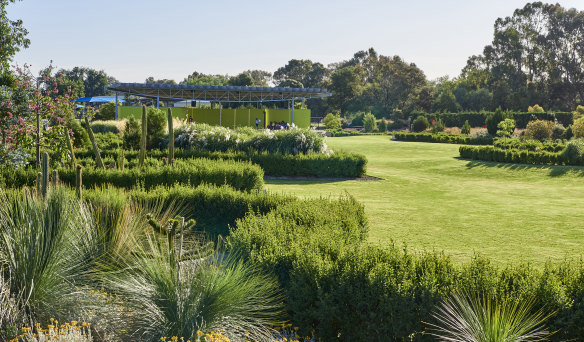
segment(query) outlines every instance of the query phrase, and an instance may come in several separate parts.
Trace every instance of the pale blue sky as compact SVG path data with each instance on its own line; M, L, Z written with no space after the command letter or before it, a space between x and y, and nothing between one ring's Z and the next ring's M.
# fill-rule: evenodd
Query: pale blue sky
M431 80L446 75L456 77L470 55L481 53L484 46L491 42L494 22L498 17L510 16L516 8L523 7L527 1L511 0L443 0L375 1L371 0L351 1L274 1L102 0L98 1L76 0L26 0L7 6L8 14L11 19L21 18L29 32L31 47L20 52L14 60L20 64L28 63L33 65L33 70L46 66L52 59L57 67L84 66L103 70L123 82L143 82L147 76L180 80L193 71L216 74L235 74L248 69L261 69L273 72L292 58L312 60L327 64L349 58L357 51L373 47L382 55L399 55L408 62L415 62ZM584 0L566 0L559 2L563 7L584 10Z

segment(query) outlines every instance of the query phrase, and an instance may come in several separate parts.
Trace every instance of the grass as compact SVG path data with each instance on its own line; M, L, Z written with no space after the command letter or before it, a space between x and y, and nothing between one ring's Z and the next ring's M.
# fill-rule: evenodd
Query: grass
M584 254L584 195L584 167L541 166L489 163L458 159L458 145L421 143L395 142L384 136L360 136L354 137L327 138L327 144L333 149L364 153L368 159L368 175L383 178L383 181L271 180L266 180L266 187L269 191L292 193L302 197L337 196L346 191L364 204L370 224L369 242L382 245L390 243L406 244L410 250L442 250L458 262L467 261L477 252L500 264L526 262L541 265L548 261L579 258Z

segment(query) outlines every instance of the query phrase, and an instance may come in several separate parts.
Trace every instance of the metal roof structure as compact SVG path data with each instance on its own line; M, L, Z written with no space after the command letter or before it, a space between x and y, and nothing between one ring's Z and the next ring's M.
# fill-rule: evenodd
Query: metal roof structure
M311 88L256 87L234 86L191 85L154 84L136 83L117 83L105 88L108 90L120 93L165 101L193 100L221 102L260 102L298 100L327 97L333 95L325 89Z

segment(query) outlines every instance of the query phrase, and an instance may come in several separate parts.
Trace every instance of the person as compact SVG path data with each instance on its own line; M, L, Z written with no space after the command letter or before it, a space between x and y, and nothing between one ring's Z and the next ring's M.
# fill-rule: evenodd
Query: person
M257 117L255 122L256 126L256 129L259 129L259 123L262 121L258 118Z

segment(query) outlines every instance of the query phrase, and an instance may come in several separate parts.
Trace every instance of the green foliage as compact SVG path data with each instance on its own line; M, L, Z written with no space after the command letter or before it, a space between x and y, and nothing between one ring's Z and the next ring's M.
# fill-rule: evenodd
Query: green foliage
M528 109L528 113L544 113L545 111L542 107L537 104L533 105L535 106L529 106Z
M507 118L497 124L497 136L502 137L509 137L512 135L515 128L515 121L512 119Z
M413 122L413 127L412 127L414 132L422 132L426 130L430 125L430 124L428 120L425 116L418 116Z
M525 136L530 139L541 140L539 141L547 140L551 139L552 135L552 131L554 126L553 122L549 121L539 120L535 120L530 122L529 122L525 130Z
M0 3L0 36L3 38L0 41L0 69L7 69L12 58L21 48L28 48L30 44L30 40L26 38L28 31L23 26L22 20L12 20L7 17L6 7L10 2L14 2L14 0L2 0Z
M73 147L80 148L85 147L90 145L90 141L89 136L87 131L79 121L74 119L67 121L66 127L73 132Z
M497 132L498 126L499 123L505 119L505 116L503 112L500 107L494 112L495 113L489 114L486 118L485 123L488 131L490 135L495 136Z
M174 136L173 121L172 112L170 108L168 108L168 157L168 161L171 165L172 164L174 159L174 146L175 140Z
M387 123L385 119L386 118L382 118L379 123L378 127L378 131L383 133L387 131Z
M109 132L117 134L120 133L117 124L117 122L112 120L108 121L97 121L97 120L91 122L91 127L94 133L107 133Z
M92 130L87 116L85 116L85 122L86 126L88 129L89 136L92 144L92 146L96 161L96 166L99 168L104 169L105 167L102 160L99 148L98 143Z
M94 133L94 137L97 143L101 150L105 151L109 151L116 150L122 147L124 142L122 138L117 134L110 132L105 133Z
M363 123L364 131L367 132L373 132L377 130L377 124L376 119L374 115L370 113L368 113L364 116Z
M161 143L163 138L165 134L167 122L167 116L162 109L158 109L154 107L148 107L147 118L147 144L146 146L148 149L161 148Z
M461 129L461 133L467 135L469 135L471 131L471 127L467 119Z
M363 126L363 120L365 116L366 113L364 112L358 112L351 120L351 125L354 126Z
M448 134L443 132L435 134L431 133L414 133L396 132L392 135L394 140L419 142L442 143L462 144L471 145L489 145L493 144L493 137L474 137L466 136L455 134Z
M433 335L445 341L489 342L522 341L547 341L551 333L545 330L544 323L550 316L543 313L543 310L534 310L535 302L532 298L524 301L493 298L489 295L477 295L455 293L452 297L444 300L437 311L433 315L438 324L430 324L434 331Z
M584 138L584 117L575 121L573 125L571 127L571 131L573 135L574 138Z
M144 104L142 107L141 134L140 145L140 151L139 158L138 167L141 168L143 167L144 159L146 158L147 136L147 122L148 124L146 107Z
M94 117L94 120L108 121L109 120L115 120L115 109L116 105L115 102L110 102L102 105L101 107L96 113ZM122 105L119 102L118 105Z
M323 119L326 129L331 130L341 129L341 123L340 116L339 114L335 115L335 114L330 113Z
M572 112L574 116L574 120L576 120L582 117L584 117L584 105L578 105L576 109Z
M123 134L123 139L124 143L123 145L125 149L132 149L134 150L139 149L140 145L141 135L141 131L139 122L135 118L131 118L125 122L125 128Z
M559 152L537 151L531 151L527 149L520 150L514 149L503 149L491 146L481 146L477 147L465 146L460 146L459 151L461 158L497 162L529 164L548 165L557 165L570 164L570 162L564 158L563 154Z
M431 128L432 132L432 133L436 133L443 132L445 128L445 126L442 120L440 119L439 119L435 121Z
M556 124L553 126L552 133L552 138L553 140L562 139L566 139L566 131L565 127L561 124Z
M571 141L567 144L565 148L562 152L562 156L566 163L572 165L584 165L584 139L577 139Z

